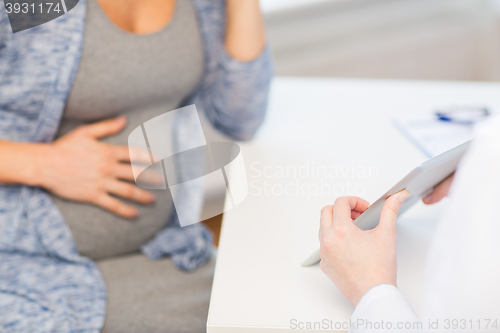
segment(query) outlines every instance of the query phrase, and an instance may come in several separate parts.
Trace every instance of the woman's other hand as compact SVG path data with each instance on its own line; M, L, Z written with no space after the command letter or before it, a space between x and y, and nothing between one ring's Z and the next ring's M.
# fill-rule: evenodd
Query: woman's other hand
M433 204L438 202L444 198L448 193L454 178L454 174L447 178L442 182L434 188L433 192L428 195L424 198L423 197L423 202L426 204Z
M227 21L225 39L225 47L229 55L241 61L250 61L256 58L261 53L265 46L265 30L262 16L261 14L258 0L226 0L227 12Z
M368 208L369 202L357 197L342 197L337 199L334 205L324 207L321 212L319 237L320 241L321 269L326 274L349 301L356 306L360 299L371 287L381 284L391 284L396 286L396 220L399 209L409 195L408 191L404 190L388 198L383 207L378 226L371 230L364 231L359 228L352 221Z
M112 196L117 196L144 204L149 204L155 201L153 194L126 181L134 181L131 164L122 162L131 162L131 155L133 161L150 164L150 157L148 152L137 149L130 152L128 147L107 144L99 141L100 138L118 133L126 125L126 118L122 116L116 118L78 127L47 146L44 153L37 162L39 167L40 185L62 198L94 204L125 218L135 218L139 212L133 207Z

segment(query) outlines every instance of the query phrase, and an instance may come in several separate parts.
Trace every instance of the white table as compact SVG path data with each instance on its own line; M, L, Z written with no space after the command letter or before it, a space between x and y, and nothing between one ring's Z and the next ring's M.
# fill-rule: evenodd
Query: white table
M336 197L342 195L359 195L372 202L425 158L391 123L395 115L427 112L439 106L481 104L500 110L499 85L483 83L426 82L399 81L278 78L273 83L268 118L254 141L241 145L249 183L249 195L239 206L225 213L223 222L207 327L209 333L268 332L282 332L290 330L300 323L330 321L347 324L354 308L321 271L318 265L306 268L299 265L318 246L317 233L319 225L319 213L322 206L333 203ZM447 202L443 203L428 207L419 203L401 217L398 223L398 285L418 314L426 252L434 228Z

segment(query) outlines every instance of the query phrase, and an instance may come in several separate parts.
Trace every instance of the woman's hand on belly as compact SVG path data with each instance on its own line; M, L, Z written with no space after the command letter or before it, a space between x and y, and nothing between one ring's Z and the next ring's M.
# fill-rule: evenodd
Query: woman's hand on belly
M99 138L115 134L124 128L126 121L124 115L116 118L78 127L55 141L49 145L45 155L39 159L40 186L45 188L62 198L94 204L125 218L135 218L138 214L138 210L113 196L117 196L144 204L151 204L155 199L153 194L126 181L134 181L131 164L122 162L131 162L131 155L134 162L150 163L150 157L148 151L136 150L129 151L128 147L107 144L99 141ZM152 174L151 182L157 181Z

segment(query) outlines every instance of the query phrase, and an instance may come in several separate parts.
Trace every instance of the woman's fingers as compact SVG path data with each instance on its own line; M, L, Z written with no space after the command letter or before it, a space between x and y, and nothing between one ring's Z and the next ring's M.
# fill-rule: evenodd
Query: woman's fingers
M133 166L129 164L121 163L117 163L114 167L112 173L113 171L113 176L119 179L125 180L133 182L135 179L133 170Z
M117 180L109 180L106 185L106 191L112 194L143 204L148 204L153 203L155 199L154 195L150 192L140 188L133 184L132 184Z
M120 181L111 179L106 185L105 192L95 198L93 203L115 214L125 218L134 218L138 216L138 212L137 209L124 203L120 200L110 195L111 194L144 204L149 204L153 202L155 198L153 194L145 190L139 188L135 185Z
M94 204L95 204L119 216L126 218L134 218L138 216L138 212L135 208L125 204L121 201L113 197L106 193L103 193L95 199Z
M109 145L113 152L114 157L118 160L127 162L143 164L150 165L152 164L151 157L148 151L143 150L138 148L123 146Z
M145 169L142 167L132 165L124 163L117 163L113 171L113 176L119 179L135 182L136 180L134 175L140 175L140 182L143 183L155 185L163 184L164 182L163 177L159 173L154 170L149 169Z
M387 199L383 206L381 211L379 224L377 228L381 230L391 230L391 231L395 230L396 222L398 213L400 208L407 198L408 198L410 194L405 188L405 190L398 192Z
M101 121L87 125L80 126L77 130L86 135L90 136L94 138L100 138L112 135L117 133L125 127L127 121L125 116L121 116L114 118Z
M433 204L438 202L444 198L448 193L454 178L454 173L453 175L447 178L442 182L438 185L436 187L433 191L432 193L431 193L422 200L426 204Z

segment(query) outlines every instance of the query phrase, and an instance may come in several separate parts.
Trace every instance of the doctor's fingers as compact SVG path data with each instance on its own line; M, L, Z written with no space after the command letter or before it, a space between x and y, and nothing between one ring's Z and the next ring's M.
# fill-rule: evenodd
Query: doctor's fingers
M410 195L409 191L405 189L405 190L396 193L389 197L384 204L380 216L379 224L376 228L377 230L394 233L396 229L396 222L399 210L405 201Z
M337 198L334 205L333 214L333 224L340 223L352 223L352 219L357 217L369 207L369 203L365 200L361 198L353 196L347 197L341 197Z

